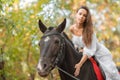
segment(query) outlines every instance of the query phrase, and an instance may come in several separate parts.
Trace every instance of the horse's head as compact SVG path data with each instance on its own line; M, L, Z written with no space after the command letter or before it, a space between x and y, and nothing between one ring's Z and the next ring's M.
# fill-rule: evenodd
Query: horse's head
M40 57L39 62L37 68L39 75L43 77L46 77L55 66L59 61L63 60L64 55L63 57L62 53L64 53L61 51L64 51L64 40L62 36L61 37L61 33L64 29L66 24L66 19L64 19L64 21L56 28L50 28L46 29L48 28L39 20L39 25L40 31L44 33L42 37L41 38L40 43L39 41L40 51Z

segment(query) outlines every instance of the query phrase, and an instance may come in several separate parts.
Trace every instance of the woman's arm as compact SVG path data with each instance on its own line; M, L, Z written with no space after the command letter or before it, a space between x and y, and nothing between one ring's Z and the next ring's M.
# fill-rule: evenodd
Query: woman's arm
M84 63L88 58L88 56L87 55L83 55L83 56L79 63L75 65L76 71L75 69L74 75L77 76L79 75L80 69Z
M75 66L76 69L74 75L75 73L75 76L79 75L80 69L84 63L87 59L88 58L93 57L91 56L95 55L96 50L97 46L96 48L97 39L95 35L93 34L92 38L92 42L90 46L88 47L85 46L83 49L83 56L79 63L78 62Z

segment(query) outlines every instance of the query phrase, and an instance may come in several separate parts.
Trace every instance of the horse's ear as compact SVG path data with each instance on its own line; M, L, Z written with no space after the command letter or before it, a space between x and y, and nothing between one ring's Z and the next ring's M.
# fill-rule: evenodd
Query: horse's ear
M56 28L57 31L61 33L65 28L66 24L66 17L63 22Z
M40 31L44 33L47 29L47 27L43 24L41 20L39 20L39 23L38 21Z

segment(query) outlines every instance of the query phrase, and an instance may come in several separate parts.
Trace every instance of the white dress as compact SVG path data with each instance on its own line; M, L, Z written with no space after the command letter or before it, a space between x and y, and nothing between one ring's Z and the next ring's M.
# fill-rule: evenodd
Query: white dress
M86 54L89 58L94 55L100 64L103 69L103 71L104 71L106 76L106 80L120 80L120 74L119 74L115 64L113 60L112 61L112 56L109 50L103 45L99 43L97 39L95 34L93 34L92 38L92 42L90 46L88 47L87 48L82 40L82 36L79 36L73 35L72 40L73 44L75 45L80 49L82 46L83 48L83 55Z

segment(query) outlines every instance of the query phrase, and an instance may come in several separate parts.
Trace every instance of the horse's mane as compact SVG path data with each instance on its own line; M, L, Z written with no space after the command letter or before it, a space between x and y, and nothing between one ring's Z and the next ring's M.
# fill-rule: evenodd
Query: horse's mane
M55 28L50 26L48 29L49 30L51 30Z
M77 49L75 49L73 42L70 39L65 32L62 32L62 35L69 44L75 50L75 53L74 54L78 57L78 56L81 56L82 53L77 50ZM75 54L76 53L76 54Z
M66 40L67 39L73 47L74 45L72 41L71 41L65 32L62 32L63 38L64 36Z

